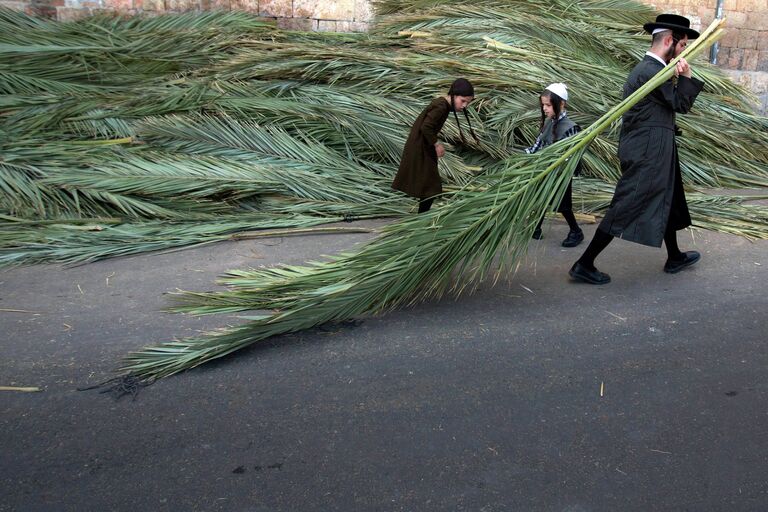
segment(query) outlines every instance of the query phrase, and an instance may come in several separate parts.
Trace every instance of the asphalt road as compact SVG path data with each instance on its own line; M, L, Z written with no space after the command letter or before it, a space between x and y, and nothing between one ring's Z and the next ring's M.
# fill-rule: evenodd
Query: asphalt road
M216 276L228 269L283 263L299 263L352 246L369 235L329 235L224 243L175 253L137 256L71 268L43 265L0 272L0 386L38 386L41 393L0 392L0 511L570 511L768 511L768 293L768 242L751 242L729 235L701 232L681 236L681 248L701 251L701 263L674 276L662 272L666 252L615 240L596 262L614 281L601 287L570 282L566 272L583 248L560 249L566 226L554 221L514 277L481 287L474 295L426 303L347 326L281 337L195 370L157 382L131 400L76 388L103 381L125 353L148 344L240 322L235 315L198 318L161 312L173 289L211 290Z

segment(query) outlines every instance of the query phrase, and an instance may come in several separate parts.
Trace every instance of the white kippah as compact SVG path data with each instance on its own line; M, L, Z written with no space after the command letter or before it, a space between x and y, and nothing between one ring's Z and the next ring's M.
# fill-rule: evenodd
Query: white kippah
M568 95L567 88L566 84L562 83L553 83L546 87L546 89L552 92L561 98L566 101L568 100Z
M653 30L651 35L655 35L658 33L671 30L672 29L662 28L657 28Z

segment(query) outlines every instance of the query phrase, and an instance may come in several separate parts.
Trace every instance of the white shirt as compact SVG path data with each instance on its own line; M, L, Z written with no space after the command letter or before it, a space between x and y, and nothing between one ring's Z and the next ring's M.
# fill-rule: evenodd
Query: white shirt
M660 57L654 53L650 51L646 51L645 55L653 57L655 59L660 62L663 66L667 66L667 63Z

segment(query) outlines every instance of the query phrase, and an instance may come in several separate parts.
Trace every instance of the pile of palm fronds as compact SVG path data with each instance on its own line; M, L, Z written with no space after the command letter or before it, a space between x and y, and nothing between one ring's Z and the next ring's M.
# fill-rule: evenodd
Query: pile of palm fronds
M467 76L479 92L472 117L482 143L461 145L455 124L450 119L443 132L451 150L440 166L446 183L460 187L534 139L538 126L537 94L549 81L566 80L571 90L570 115L585 127L618 102L624 76L648 44L637 29L653 12L638 3L609 1L541 2L422 3L397 0L376 5L381 15L372 34L328 34L285 32L247 13L198 13L142 19L101 16L60 24L0 8L0 264L53 261L69 263L219 240L244 229L304 227L352 218L403 215L413 204L389 188L410 123L431 98L445 91L455 76ZM681 154L686 182L689 186L762 187L768 183L767 122L749 113L748 95L714 69L698 64L695 71L709 83L691 115L682 118ZM584 157L587 175L612 183L618 176L615 129L593 142ZM708 226L719 230L716 217Z
M233 273L225 280L231 290L220 293L183 295L178 310L195 313L228 312L250 310L267 310L273 313L253 318L245 325L205 337L169 342L129 355L124 370L141 378L151 379L170 375L225 355L263 339L361 315L380 312L404 304L451 291L456 292L480 282L488 275L499 276L505 263L510 270L525 252L533 230L549 205L559 201L585 148L624 113L672 75L674 63L579 134L558 143L531 158L526 155L513 155L491 166L469 186L455 193L443 207L390 225L382 234L357 252L338 256L328 261L305 266L282 266L277 268ZM715 22L705 33L701 42L690 46L685 52L692 55L704 48L704 42L715 40L723 32Z

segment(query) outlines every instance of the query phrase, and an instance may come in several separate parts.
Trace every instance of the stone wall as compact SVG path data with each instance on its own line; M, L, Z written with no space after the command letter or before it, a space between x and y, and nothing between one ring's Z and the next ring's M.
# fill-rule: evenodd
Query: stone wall
M768 0L723 0L723 15L726 19L726 33L720 41L717 57L717 65L728 73L733 80L751 90L758 98L757 111L764 115L768 112ZM681 14L691 19L693 29L704 29L715 19L717 0L642 0L662 12Z
M723 0L723 15L727 20L725 36L720 40L720 48L717 56L718 66L725 69L736 69L744 71L753 71L768 72L768 0ZM688 17L692 22L693 28L698 29L706 28L716 16L717 0L644 0L644 3L652 6L661 12L677 13Z
M0 0L1 5L63 20L68 20L87 15L99 10L117 11L132 14L143 12L157 13L215 9L251 11L265 17L276 18L280 27L291 29L313 31L365 31L372 19L373 13L369 0ZM747 71L768 71L768 0L724 0L724 15L728 18L727 33L721 41L717 64L726 69L737 69ZM691 18L694 28L706 27L715 17L717 0L642 0L660 11L678 13Z
M0 5L65 21L89 15L99 11L109 11L130 14L176 12L217 9L250 11L261 16L276 19L280 28L307 31L366 31L373 16L370 0L0 0ZM764 114L768 108L768 0L724 0L723 14L727 19L727 34L721 39L717 65L726 70L735 70L730 73L733 78L753 91L759 98L758 110ZM662 12L671 12L684 15L691 19L693 28L700 29L709 25L716 15L717 0L641 0Z
M192 10L236 10L252 12L264 17L276 19L280 28L308 31L337 31L341 32L366 31L374 15L369 0L0 0L0 5L64 21L72 20L101 11L109 11L129 14L148 13L180 12Z

